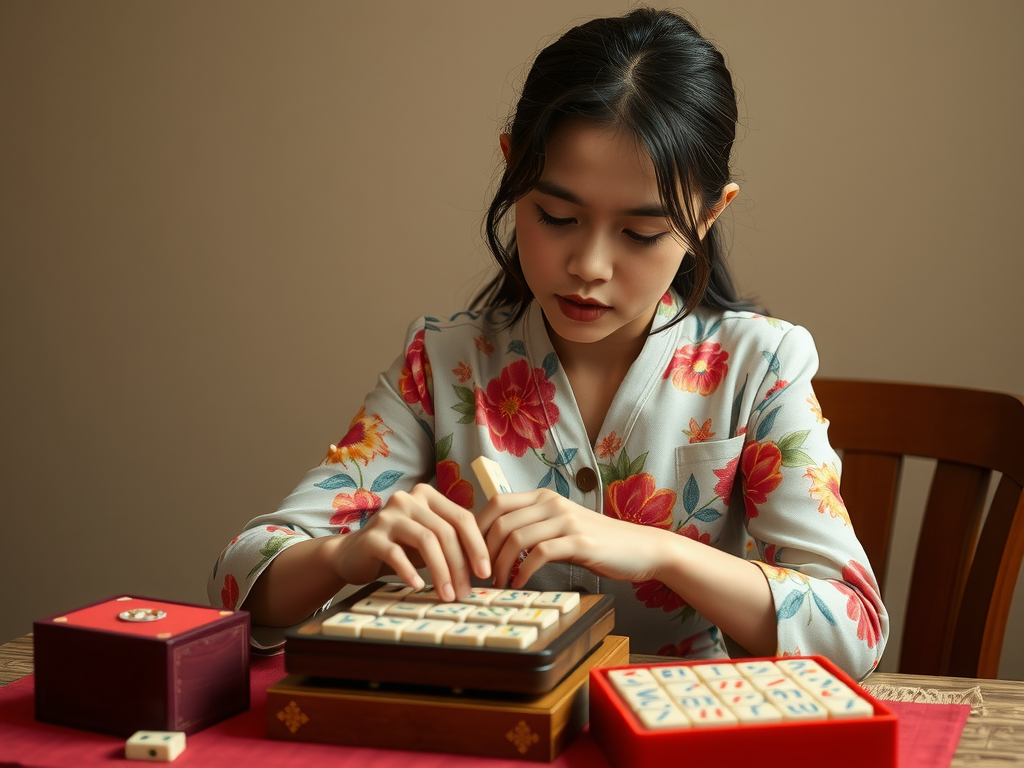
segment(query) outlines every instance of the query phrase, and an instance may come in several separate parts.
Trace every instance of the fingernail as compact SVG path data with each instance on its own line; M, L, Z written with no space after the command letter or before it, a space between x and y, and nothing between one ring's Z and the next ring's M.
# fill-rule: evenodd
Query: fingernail
M477 575L481 578L488 578L491 574L491 570L490 561L486 558L480 560L477 565Z
M441 591L442 598L446 601L454 601L456 596L455 591L453 587L450 583L447 583L442 586Z

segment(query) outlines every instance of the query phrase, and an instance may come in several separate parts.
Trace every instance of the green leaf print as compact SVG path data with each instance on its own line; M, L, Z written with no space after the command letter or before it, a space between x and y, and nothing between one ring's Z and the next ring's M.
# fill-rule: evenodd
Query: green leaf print
M341 473L333 476L323 481L314 484L314 486L322 489L331 491L343 488L357 488L358 486L353 478L349 474Z
M768 362L770 371L778 377L780 374L780 362L778 357L775 353L767 352L768 351L762 353Z
M373 482L371 486L370 491L374 493L378 493L383 491L392 486L398 479L404 475L404 472L393 470L389 470L380 474Z
M475 417L476 407L474 391L470 388L453 385L453 388L460 401L458 404L451 406L451 409L459 413L463 414L463 417L456 423L463 424L475 423Z
M288 534L277 534L271 538L258 552L265 557L252 568L246 578L251 578L265 564L280 551L284 544L290 537Z
M453 441L453 434L449 434L438 442L435 448L435 460L437 464L447 459L451 449Z
M692 515L698 504L700 495L698 485L693 474L691 474L683 489L683 503L685 511L689 514Z
M778 406L768 413L757 427L755 439L759 442L768 436L773 426L779 411L781 410L782 406Z
M557 372L558 368L558 360L557 356L554 352L550 352L543 360L542 367L549 380L553 378Z
M506 354L511 353L518 354L522 356L526 356L526 348L523 341L518 339L510 342L507 348Z
M789 593L780 606L777 612L778 621L791 618L798 612L804 601L807 594L807 590L795 589Z
M829 624L833 626L838 625L831 611L822 599L816 594L812 592L812 596L818 609Z

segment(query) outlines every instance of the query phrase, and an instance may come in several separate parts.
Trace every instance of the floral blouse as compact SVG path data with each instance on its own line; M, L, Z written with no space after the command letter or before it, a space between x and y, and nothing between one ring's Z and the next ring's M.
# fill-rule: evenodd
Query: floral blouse
M229 609L239 606L262 571L281 550L307 538L357 531L395 492L425 481L465 508L480 511L487 501L469 466L481 454L499 462L514 491L547 487L595 512L642 525L656 526L756 562L764 572L775 601L779 655L822 654L858 679L876 666L888 635L888 619L875 579L839 493L840 462L827 439L827 424L811 387L818 354L806 329L753 313L698 310L677 325L650 336L612 401L595 445L591 446L571 388L549 340L540 308L534 302L520 321L505 330L506 309L461 312L448 319L420 318L409 329L404 351L368 396L346 432L274 513L254 518L223 551L208 582L211 602ZM727 656L720 631L659 581L621 582L603 579L578 566L554 562L533 576L527 588L614 594L617 633L629 635L632 652L696 658ZM679 311L679 297L669 292L662 301L653 325L658 329Z

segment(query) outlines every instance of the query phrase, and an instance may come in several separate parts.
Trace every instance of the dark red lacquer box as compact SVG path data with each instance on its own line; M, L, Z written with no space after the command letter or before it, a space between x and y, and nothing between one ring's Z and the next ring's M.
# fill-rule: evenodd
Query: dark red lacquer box
M249 613L125 595L34 622L34 654L36 718L41 721L126 737L138 730L160 730L193 733L249 708Z

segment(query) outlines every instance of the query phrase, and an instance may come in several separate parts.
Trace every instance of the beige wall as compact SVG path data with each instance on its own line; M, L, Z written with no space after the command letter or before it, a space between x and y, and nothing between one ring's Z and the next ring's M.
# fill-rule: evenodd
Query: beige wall
M430 2L66 2L5 0L0 6L0 218L2 349L0 641L28 632L33 618L123 592L202 602L206 573L222 547L250 517L272 509L345 428L366 390L398 351L405 326L417 314L450 312L464 305L487 272L478 226L498 157L495 140L525 65L540 44L578 19L622 11L625 3L603 0L434 0ZM1024 5L1016 0L827 3L694 0L687 8L728 55L741 95L742 131L735 164L743 195L732 208L733 266L743 289L815 334L826 374L953 384L1024 392L1021 322L1022 100ZM1024 679L1024 593L1019 589L1002 674ZM957 430L958 414L936 414Z

